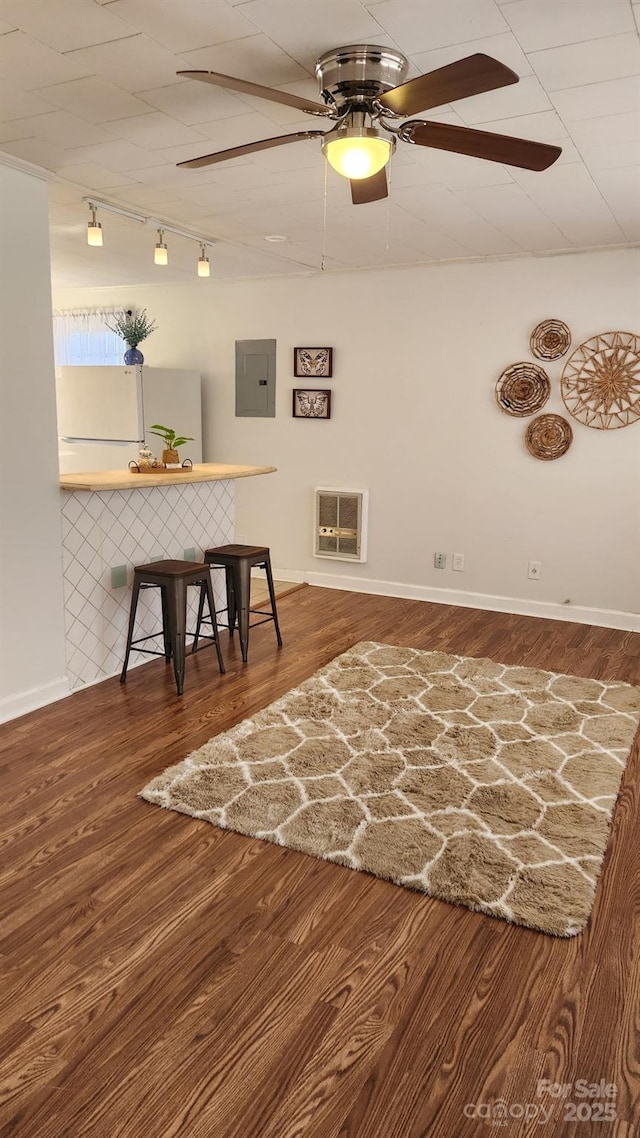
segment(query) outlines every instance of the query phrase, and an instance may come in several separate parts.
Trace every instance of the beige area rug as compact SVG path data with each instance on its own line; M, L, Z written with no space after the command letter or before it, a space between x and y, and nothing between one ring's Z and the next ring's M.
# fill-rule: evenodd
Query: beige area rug
M607 842L611 815L640 714L640 689L478 659L363 642L336 658L311 678L250 719L215 738L148 784L140 794L148 801L230 829L371 873L438 898L559 936L575 936L588 919Z

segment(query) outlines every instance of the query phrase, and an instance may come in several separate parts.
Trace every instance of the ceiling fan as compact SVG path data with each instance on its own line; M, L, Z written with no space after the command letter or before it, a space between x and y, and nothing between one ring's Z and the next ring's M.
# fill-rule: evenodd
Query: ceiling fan
M315 70L323 103L224 74L199 70L183 70L179 75L290 106L309 115L331 119L334 124L328 131L306 130L241 145L178 163L180 167L192 169L305 139L322 138L322 151L331 165L351 182L352 202L357 205L382 199L389 195L385 167L395 149L397 139L410 144L464 154L536 171L547 169L561 155L560 147L440 122L412 119L397 124L393 121L470 96L519 82L519 77L506 66L484 53L475 54L406 82L409 60L399 51L374 45L352 45L328 51L318 59Z

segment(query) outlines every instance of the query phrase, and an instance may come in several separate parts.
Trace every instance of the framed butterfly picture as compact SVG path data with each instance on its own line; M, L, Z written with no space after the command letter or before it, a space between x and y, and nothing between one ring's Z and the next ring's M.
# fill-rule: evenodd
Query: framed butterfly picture
M332 365L333 349L329 347L294 347L294 377L307 379L316 378L330 378L332 374Z
M331 391L327 389L306 389L293 389L293 417L308 419L331 419Z

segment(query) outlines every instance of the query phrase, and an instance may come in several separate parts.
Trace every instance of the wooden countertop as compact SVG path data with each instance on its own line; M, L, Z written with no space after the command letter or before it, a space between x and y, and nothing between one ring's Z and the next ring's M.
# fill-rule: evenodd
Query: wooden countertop
M262 467L207 463L209 464L196 464L191 468L174 473L144 474L132 474L126 470L121 470L68 474L60 476L60 487L65 490L97 492L151 487L242 478L275 472L278 469L272 466Z

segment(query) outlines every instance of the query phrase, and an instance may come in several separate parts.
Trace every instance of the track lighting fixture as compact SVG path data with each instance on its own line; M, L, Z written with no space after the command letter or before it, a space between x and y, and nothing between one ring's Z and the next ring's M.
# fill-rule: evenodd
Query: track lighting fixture
M199 257L197 265L197 273L199 277L206 278L210 277L210 263L209 259L206 255L205 244L201 243L200 257Z
M168 249L166 244L163 239L164 235L164 232L162 228L158 228L157 232L158 236L158 240L155 246L154 257L154 263L157 265L164 266L168 265Z
M213 239L180 228L165 222L159 218L144 215L106 201L86 197L82 199L89 207L92 218L88 226L88 244L102 246L103 242L101 225L96 219L96 212L98 208L106 210L146 225L153 225L157 227L157 240L154 250L154 264L161 266L167 266L169 262L167 245L164 239L167 232L188 240L197 242L200 247L200 254L197 264L198 277L210 277L210 262L206 252L206 247L215 243Z
M96 206L92 203L88 203L92 217L88 224L87 237L87 242L89 246L103 246L103 239L101 223L96 220Z

